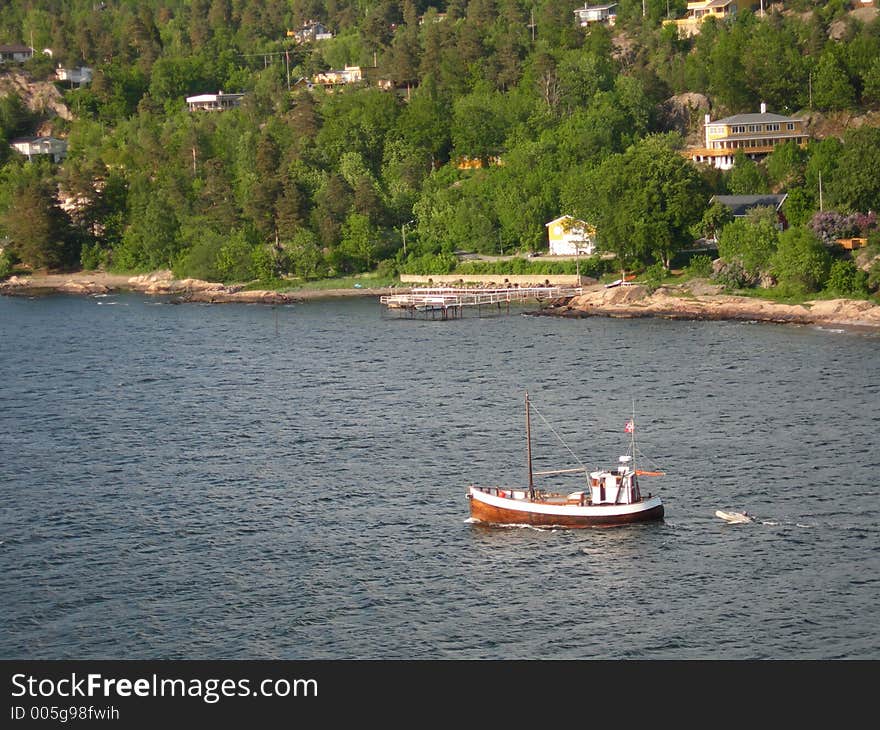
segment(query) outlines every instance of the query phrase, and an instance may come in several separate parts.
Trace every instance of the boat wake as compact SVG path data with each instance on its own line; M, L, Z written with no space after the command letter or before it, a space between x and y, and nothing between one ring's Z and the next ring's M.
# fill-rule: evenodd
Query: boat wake
M802 523L795 521L794 522L776 519L759 519L747 512L726 512L721 510L717 510L714 515L729 524L743 524L752 523L759 524L763 526L791 528L792 527L808 529L817 526L815 525Z
M501 528L502 529L528 529L541 532L548 532L556 531L557 528L551 527L545 527L537 526L525 523L487 523L473 517L463 520L464 524L469 524L484 525L493 529Z

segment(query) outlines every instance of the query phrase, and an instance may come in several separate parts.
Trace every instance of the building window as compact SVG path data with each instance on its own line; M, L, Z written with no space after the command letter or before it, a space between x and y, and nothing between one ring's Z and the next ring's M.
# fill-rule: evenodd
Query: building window
M766 128L766 131L779 131L779 127L780 128L778 123L773 123L771 124L767 124L765 128Z
M788 131L793 131L795 127L794 123L790 122L788 124L787 122L787 127Z

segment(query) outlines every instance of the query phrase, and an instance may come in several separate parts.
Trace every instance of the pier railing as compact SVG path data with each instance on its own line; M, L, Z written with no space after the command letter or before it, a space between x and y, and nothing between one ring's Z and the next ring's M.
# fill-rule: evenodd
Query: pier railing
M391 309L420 310L446 310L477 306L506 304L518 302L550 300L577 296L583 293L583 287L534 286L528 287L477 289L444 287L424 288L414 288L409 293L380 296L381 303Z

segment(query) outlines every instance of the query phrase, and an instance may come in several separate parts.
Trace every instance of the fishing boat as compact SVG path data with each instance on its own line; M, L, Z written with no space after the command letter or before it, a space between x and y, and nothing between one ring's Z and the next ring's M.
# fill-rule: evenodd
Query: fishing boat
M635 463L635 417L625 423L625 431L631 435L629 453L619 457L618 464L613 468L592 471L585 467L534 472L532 465L530 402L527 392L525 398L527 463L528 467L528 486L524 488L469 486L467 495L472 521L493 525L522 525L571 528L604 527L659 520L663 519L664 509L660 496L642 494L639 483L639 476L660 476L663 472L638 470ZM583 489L565 493L536 489L534 481L535 476L584 473L587 482Z

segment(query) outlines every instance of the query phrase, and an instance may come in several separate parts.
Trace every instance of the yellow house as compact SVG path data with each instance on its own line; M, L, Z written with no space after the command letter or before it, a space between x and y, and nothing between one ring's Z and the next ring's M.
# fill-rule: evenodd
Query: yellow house
M759 113L733 115L713 122L708 114L705 117L705 147L689 148L685 153L692 161L708 163L719 169L727 170L732 168L736 152L740 150L752 159L759 159L771 153L776 146L788 141L794 141L800 145L805 144L808 138L803 120L766 112L766 104L762 103Z
M549 247L549 254L554 255L592 255L596 249L595 240L596 232L594 227L569 215L564 215L549 222L544 226L548 229Z
M731 17L740 9L752 8L757 4L748 0L699 0L687 3L687 12L684 18L664 21L664 25L676 25L680 37L688 37L700 33L700 27L704 20L711 17L721 20Z

